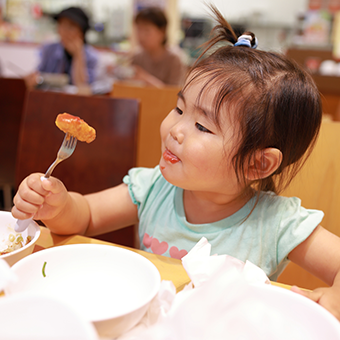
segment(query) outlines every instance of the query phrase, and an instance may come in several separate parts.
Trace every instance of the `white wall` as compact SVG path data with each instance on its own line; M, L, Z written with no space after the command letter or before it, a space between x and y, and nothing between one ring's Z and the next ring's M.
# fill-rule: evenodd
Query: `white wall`
M238 20L247 19L261 21L261 23L269 24L286 25L291 26L295 23L298 13L304 12L308 7L308 0L176 0L178 4L178 8L181 15L185 15L191 17L208 17L208 9L206 4L215 4L227 19L234 22ZM125 12L125 19L132 17L132 7L135 0L93 0L92 5L93 17L99 20L105 20L110 19L115 21L119 21L117 17L113 19L113 13L117 11Z
M39 60L39 49L38 45L30 44L12 44L4 43L0 42L0 59L1 77L7 77L20 78L26 75L35 70L38 64Z
M267 23L286 24L291 25L295 22L296 16L299 12L305 11L308 7L308 0L205 0L207 1L199 0L178 0L179 8L180 12L192 17L199 16L207 16L207 7L204 3L210 3L215 4L225 17L230 21L235 21L244 18L251 18L257 15L264 21Z

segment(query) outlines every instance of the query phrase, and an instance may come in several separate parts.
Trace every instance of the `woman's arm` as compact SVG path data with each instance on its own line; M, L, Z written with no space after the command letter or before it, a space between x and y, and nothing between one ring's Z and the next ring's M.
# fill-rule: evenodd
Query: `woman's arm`
M313 300L327 309L340 320L340 238L320 226L318 226L310 236L293 250L289 255L289 259L309 272L322 280L332 287L328 288L318 288L311 292L301 290L294 286L292 290Z
M72 74L73 82L76 86L80 86L89 83L89 78L86 65L85 54L84 46L82 42L78 40L79 41L75 40L77 41L74 41L74 46L72 64L71 69Z
M138 65L132 65L134 69L135 73L133 79L142 81L147 85L155 87L160 88L164 87L166 84L165 84L159 79L149 73L140 66Z
M76 33L63 37L62 42L63 46L68 52L68 53L72 55L72 60L71 71L72 81L74 85L79 86L89 83L89 76L87 70L86 60L85 53L83 37L77 32Z

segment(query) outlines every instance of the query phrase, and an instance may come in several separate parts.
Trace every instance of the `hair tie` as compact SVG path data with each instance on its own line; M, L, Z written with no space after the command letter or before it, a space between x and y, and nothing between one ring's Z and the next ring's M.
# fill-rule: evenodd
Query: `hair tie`
M255 38L255 43L253 47L251 44L251 42L253 39L251 35L241 35L238 39L234 46L246 46L251 48L256 49L258 45L258 41L256 37Z

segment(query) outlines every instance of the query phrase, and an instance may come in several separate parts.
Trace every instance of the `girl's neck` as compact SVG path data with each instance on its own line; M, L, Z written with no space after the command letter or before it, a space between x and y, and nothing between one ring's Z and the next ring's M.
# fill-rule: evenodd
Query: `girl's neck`
M196 224L212 223L219 221L232 215L242 208L254 195L253 191L249 190L236 197L231 197L224 195L219 195L215 193L198 192L192 191L184 190L183 195L183 201L186 218L189 223Z

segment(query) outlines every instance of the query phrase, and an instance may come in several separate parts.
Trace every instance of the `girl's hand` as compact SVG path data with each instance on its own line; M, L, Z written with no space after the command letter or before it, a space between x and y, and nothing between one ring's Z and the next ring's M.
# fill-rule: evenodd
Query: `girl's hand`
M52 177L42 181L41 178L44 175L40 173L36 173L30 175L22 181L16 194L13 201L15 205L12 209L12 215L18 219L24 219L33 218L37 220L50 220L57 216L62 210L66 204L68 197L68 193L63 183L56 178Z
M340 321L340 287L336 286L322 288L318 288L312 291L306 291L301 289L294 285L290 290L294 292L304 296L316 302L322 306L326 309L331 313Z

